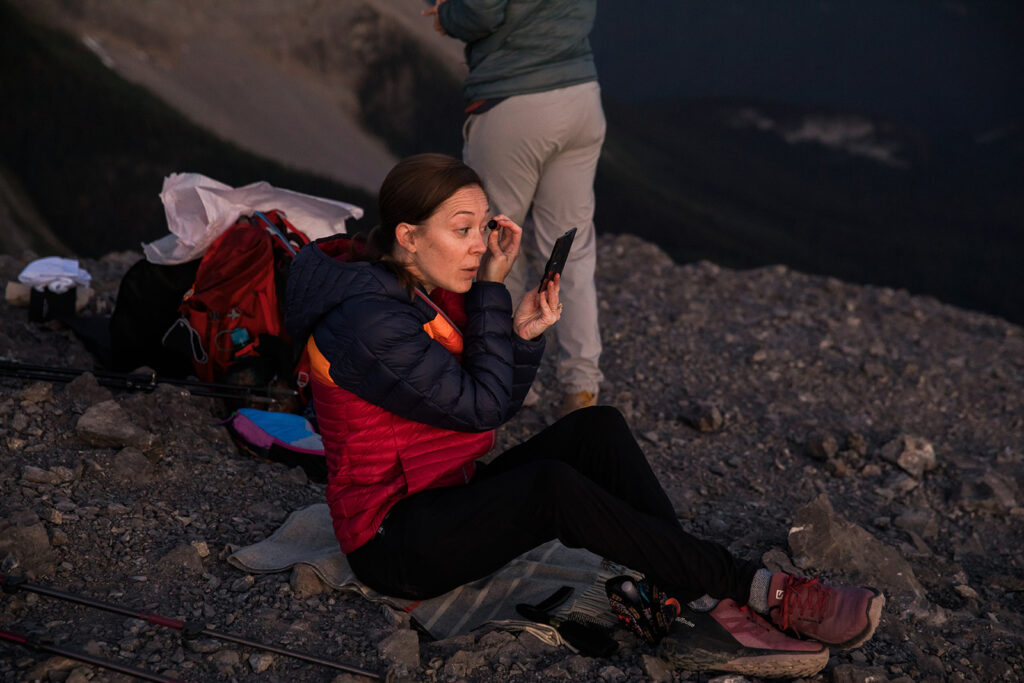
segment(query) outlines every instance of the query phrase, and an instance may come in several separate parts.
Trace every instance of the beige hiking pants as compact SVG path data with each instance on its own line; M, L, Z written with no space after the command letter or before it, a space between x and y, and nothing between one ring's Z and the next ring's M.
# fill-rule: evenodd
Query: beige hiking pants
M598 364L601 349L595 281L596 247L593 218L595 204L594 177L605 134L605 121L597 81L549 91L511 97L482 114L469 116L464 126L464 161L481 175L493 214L503 213L525 228L521 255L506 282L516 305L528 287L539 286L540 272L557 237L574 226L578 229L561 281L560 299L565 307L556 329L558 343L557 378L567 392L589 391L596 394L602 377Z

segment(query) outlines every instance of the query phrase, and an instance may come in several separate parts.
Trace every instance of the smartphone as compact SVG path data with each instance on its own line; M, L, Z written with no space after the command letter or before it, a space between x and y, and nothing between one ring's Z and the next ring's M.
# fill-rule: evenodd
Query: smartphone
M557 274L561 273L566 262L577 228L574 227L566 232L557 239L554 245L550 256L545 266L538 292L543 292L547 285L553 278Z

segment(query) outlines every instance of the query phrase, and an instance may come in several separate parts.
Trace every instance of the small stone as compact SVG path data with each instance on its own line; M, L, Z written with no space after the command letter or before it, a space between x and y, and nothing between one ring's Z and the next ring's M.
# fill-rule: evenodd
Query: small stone
M611 683L624 680L626 679L626 674L619 668L610 664L600 669L597 676L603 681Z
M43 520L55 525L60 525L63 521L63 516L61 512L53 508L45 508L40 515Z
M130 446L122 449L115 455L109 470L110 476L121 485L133 488L154 481L155 473L153 465L140 449Z
M89 683L91 680L91 669L84 667L78 667L73 669L63 683Z
M228 676L232 675L234 670L239 664L241 660L239 653L233 650L220 650L212 655L211 660L221 674Z
M81 407L97 404L113 399L113 392L99 384L96 378L92 373L87 372L78 376L65 387L65 393L72 402Z
M882 683L890 680L884 668L875 667L865 667L852 664L840 664L832 669L832 679L833 683Z
M387 622L392 625L395 629L411 628L411 615L403 610L398 610L386 605L381 605L381 612Z
M23 680L30 681L40 680L44 681L53 680L60 680L56 678L59 673L71 670L79 666L81 662L61 656L53 656L37 664L29 670ZM54 677L50 677L52 672Z
M214 638L199 638L195 639L187 639L184 641L191 651L203 654L208 654L219 651L222 646L222 642Z
M210 551L208 545L205 541L193 541L190 545L195 549L198 554L200 558L205 558L210 555Z
M815 432L810 435L807 440L806 447L807 452L812 458L822 461L826 461L834 458L839 449L838 443L834 435L826 431L824 432Z
M201 557L195 548L191 545L179 545L162 557L159 561L158 565L159 569L165 572L175 572L180 570L184 570L196 574L201 574L204 568Z
M444 664L442 671L446 677L462 679L471 676L473 672L486 666L486 659L484 653L475 651L465 650L460 650L450 657Z
M694 403L684 408L680 416L680 420L692 428L704 433L710 433L718 431L724 426L724 419L721 411L716 405L705 403Z
M383 658L411 672L420 667L419 636L415 630L409 629L403 629L394 632L379 643L377 648Z
M263 653L249 655L248 662L253 671L258 674L267 670L275 661L273 655Z
M59 483L60 479L55 473L32 465L28 465L23 469L22 476L22 481L51 485Z
M307 474L301 467L292 467L280 475L279 479L282 484L289 485L305 486L309 481Z
M954 588L955 591L963 597L967 599L971 599L976 600L980 597L976 590L967 585L956 585Z
M541 639L529 631L522 631L516 640L521 645L528 655L533 656L540 656L554 651L555 647Z
M641 658L643 670L648 678L655 683L664 683L672 680L672 672L665 660L650 655L644 654Z
M231 591L240 593L249 591L255 583L255 578L251 575L247 575L240 578L233 582L230 588Z
M113 399L90 406L78 420L75 427L78 438L95 447L116 447L133 446L146 450L156 442L154 435L145 431L133 424L124 409Z
M882 458L897 465L912 476L918 479L927 471L934 469L938 466L933 445L921 437L902 435L884 445L880 452Z
M321 594L325 591L325 586L316 572L309 564L299 563L293 567L290 578L290 585L293 592L299 599Z
M23 406L51 400L52 396L53 387L52 383L46 382L34 382L19 392L18 397L21 401Z

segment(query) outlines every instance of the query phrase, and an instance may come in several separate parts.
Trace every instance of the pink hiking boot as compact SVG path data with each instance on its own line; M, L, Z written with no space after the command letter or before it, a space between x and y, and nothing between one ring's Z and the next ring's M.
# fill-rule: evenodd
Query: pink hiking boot
M819 643L795 639L785 635L748 607L740 607L734 600L724 599L711 612L696 612L685 608L675 620L673 629L661 642L659 654L677 667L689 670L730 672L762 678L794 678L811 676L822 670L828 664L829 654L828 648Z
M885 600L884 596L873 588L861 587L839 587L822 584L816 579L806 579L776 571L771 578L768 599L768 614L772 622L782 630L841 649L855 648L870 639L878 625Z

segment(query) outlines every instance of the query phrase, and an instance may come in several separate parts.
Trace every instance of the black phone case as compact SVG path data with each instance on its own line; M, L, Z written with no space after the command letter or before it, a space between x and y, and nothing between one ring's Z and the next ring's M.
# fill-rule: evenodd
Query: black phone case
M554 244L549 258L545 266L538 292L542 292L554 275L562 272L578 228L574 227L559 237Z

